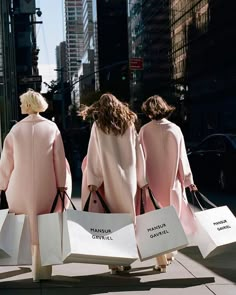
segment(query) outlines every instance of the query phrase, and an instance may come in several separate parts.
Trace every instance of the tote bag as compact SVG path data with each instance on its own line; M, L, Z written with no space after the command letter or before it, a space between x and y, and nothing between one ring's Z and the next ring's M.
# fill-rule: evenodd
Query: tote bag
M9 255L3 255L3 257L0 257L0 265L28 265L32 263L31 249L30 238L29 225L27 217L24 214L16 215L13 213L9 213L7 216L0 233L0 249L4 249L2 250Z
M222 206L218 207L199 192L192 192L193 199L196 200L202 211L194 212L198 227L193 239L196 245L198 246L203 258L208 258L222 253L228 251L232 248L236 246L236 218L227 206ZM212 208L206 210L203 206L203 202L209 204Z
M65 202L70 201L72 201L66 192L61 192L58 190L49 214L44 214L38 215L38 223L39 243L41 263L42 266L53 265L58 265L63 263L62 252L62 213L65 209ZM54 213L54 211L60 201L62 202L62 212ZM73 208L76 209L73 203L71 202Z
M63 259L65 263L76 262L96 264L104 264L129 265L138 258L134 227L131 215L124 213L108 213L110 211L99 193L96 192L97 196L107 213L98 213L70 210L66 210L63 214ZM89 204L91 197L91 192L84 207L84 211L88 210Z
M136 217L136 237L140 260L144 261L157 256L170 252L183 248L187 246L188 242L186 235L176 212L175 208L172 206L161 208L158 206L151 190L148 187L148 197L150 197L153 204L156 210L146 213L144 212L143 197L143 189L141 192L140 202L141 214Z

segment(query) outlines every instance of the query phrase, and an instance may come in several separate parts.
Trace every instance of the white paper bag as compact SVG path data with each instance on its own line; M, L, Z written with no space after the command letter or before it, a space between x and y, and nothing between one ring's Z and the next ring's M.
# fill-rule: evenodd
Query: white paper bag
M5 221L8 214L9 209L2 209L4 210L0 210L0 232Z
M63 213L63 259L65 263L76 262L102 264L129 265L138 258L134 227L131 215L129 214L95 213L72 210L68 210Z
M225 251L227 251L236 246L236 218L227 206L223 206L215 208L209 209L197 212L195 212L195 216L198 224L198 228L194 237L195 245L196 243L198 247L204 259L205 258L217 255Z
M31 264L31 251L29 233L26 216L22 214L16 216L13 212L7 215L7 216L0 233L0 248L4 250L9 256L0 258L0 265L20 265L27 264L25 265Z
M38 224L39 242L41 262L42 267L43 266L61 264L63 263L62 256L62 213L51 213L47 214L38 215Z
M8 211L10 210L6 209L2 209L4 210L0 210L0 231L1 233L2 227L5 221L8 214ZM7 257L8 257L8 255L3 249L2 250L0 245L0 247L0 258Z
M183 248L187 246L188 242L187 238L180 221L177 215L175 208L173 206L169 206L140 215L136 217L136 237L140 260L143 261L159 255Z
M19 248L18 261L18 265L31 265L32 263L31 241L30 232L29 219L27 215L25 215L25 219L23 227L21 239Z

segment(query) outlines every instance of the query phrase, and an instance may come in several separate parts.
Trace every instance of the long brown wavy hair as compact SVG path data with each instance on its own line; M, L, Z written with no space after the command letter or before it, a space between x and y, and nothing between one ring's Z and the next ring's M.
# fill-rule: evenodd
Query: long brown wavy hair
M155 120L159 120L164 118L168 118L172 113L175 109L175 107L168 104L162 97L158 95L155 95L150 97L143 103L141 108L143 112L144 113L150 118Z
M88 117L92 117L96 122L97 125L104 133L109 134L111 133L115 135L123 135L129 126L135 123L137 116L134 112L130 110L128 104L122 102L117 99L113 94L109 93L104 93L99 100L94 103L90 106L82 106L81 111L80 109L79 115L83 117L84 121Z

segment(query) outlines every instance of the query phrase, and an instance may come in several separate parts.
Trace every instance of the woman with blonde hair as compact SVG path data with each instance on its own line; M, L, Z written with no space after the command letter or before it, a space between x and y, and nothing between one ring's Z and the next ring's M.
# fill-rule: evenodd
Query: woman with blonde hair
M188 187L192 190L198 190L194 183L193 178L186 152L184 137L179 127L167 119L176 108L167 103L162 97L155 95L148 98L142 105L142 110L151 120L150 122L141 127L139 134L141 144L143 148L146 163L147 175L149 186L153 192L158 202L161 207L172 205L174 206L187 233L191 233L195 229L193 216L189 208L184 188ZM165 273L168 262L174 259L173 253L157 257L157 264L154 268ZM145 211L150 211L154 210L152 203L147 198L145 206Z
M37 220L37 215L42 214L49 213L58 189L63 192L68 185L68 189L71 190L71 177L68 164L65 157L64 148L60 132L56 124L39 115L40 112L44 112L48 107L47 102L41 94L30 89L20 96L21 108L21 113L29 115L14 125L6 137L4 143L0 161L0 189L5 191L9 207L9 211L18 214L26 214L29 218L29 222L31 239L33 280L38 281L42 279L48 279L51 277L52 267L48 266L42 267L40 262L39 243ZM58 204L55 211L61 211L61 204ZM68 206L68 203L64 205Z
M90 138L86 158L83 162L82 199L82 209L88 197L90 191L94 191L103 188L105 201L112 213L130 213L135 219L135 207L134 202L137 186L142 187L147 185L144 160L143 155L134 124L137 118L136 114L130 110L128 106L120 101L110 93L106 93L101 96L99 100L90 106L83 109L80 114L84 119L90 116L95 120L92 126ZM91 200L89 210L93 212L104 212L99 203L95 198ZM117 266L109 266L113 274L124 269Z

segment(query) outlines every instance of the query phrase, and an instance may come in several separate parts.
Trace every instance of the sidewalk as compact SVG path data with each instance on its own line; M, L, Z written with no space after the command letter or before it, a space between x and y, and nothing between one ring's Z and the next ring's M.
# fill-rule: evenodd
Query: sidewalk
M222 255L203 260L197 247L188 247L178 252L176 259L167 269L167 273L160 274L152 270L155 260L153 259L143 262L137 261L132 264L132 270L129 274L111 275L106 265L78 264L73 263L56 266L53 266L53 276L51 281L46 281L38 283L32 283L31 266L15 267L0 267L0 295L56 295L66 294L70 295L107 294L114 294L121 295L130 294L187 295L213 295L236 295L236 265L235 261L236 253L236 248L231 252L227 252ZM73 197L73 201L78 209L80 208L80 199Z

